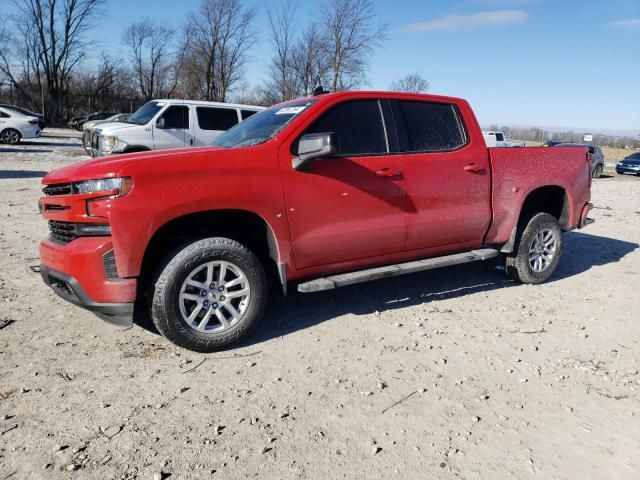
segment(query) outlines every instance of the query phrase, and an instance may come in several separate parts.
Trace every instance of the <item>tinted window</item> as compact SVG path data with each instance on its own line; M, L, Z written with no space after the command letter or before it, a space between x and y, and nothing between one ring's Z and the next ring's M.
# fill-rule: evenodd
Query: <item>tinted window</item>
M453 150L462 146L466 143L466 137L456 109L454 105L411 101L398 101L400 109L404 122L407 134L408 150L414 152L429 152Z
M211 130L226 131L238 123L237 111L234 109L203 107L197 107L196 109L199 127L203 130Z
M502 133L496 133L495 136L496 136L496 140L499 141L504 141L504 137Z
M257 111L249 110L241 110L241 114L242 120L244 120L248 118L254 114L258 112Z
M595 151L594 147L590 147L592 146L588 147L588 149L591 154L595 153Z
M8 114L4 112L0 112L0 118L8 118L11 116L9 115Z
M339 142L341 154L346 155L378 154L387 152L387 143L379 104L377 100L345 102L334 107L313 123L304 134L336 132Z
M164 129L187 129L189 126L189 108L186 106L171 106L162 114L162 118L164 118Z

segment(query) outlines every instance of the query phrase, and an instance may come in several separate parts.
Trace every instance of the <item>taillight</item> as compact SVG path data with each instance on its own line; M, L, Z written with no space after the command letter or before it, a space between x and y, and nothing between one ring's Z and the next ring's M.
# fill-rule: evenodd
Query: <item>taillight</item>
M36 120L30 120L29 123L30 124L34 125L39 124L39 120L35 119Z

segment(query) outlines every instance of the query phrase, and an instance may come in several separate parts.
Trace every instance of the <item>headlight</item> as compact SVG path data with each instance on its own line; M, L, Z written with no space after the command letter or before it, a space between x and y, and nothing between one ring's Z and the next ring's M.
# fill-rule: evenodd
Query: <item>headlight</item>
M74 193L84 194L85 193L108 192L116 196L124 196L132 189L132 180L128 177L123 177L121 178L112 178L92 180L74 183L73 187Z
M98 142L99 150L105 152L112 152L118 144L118 139L114 136L100 136Z

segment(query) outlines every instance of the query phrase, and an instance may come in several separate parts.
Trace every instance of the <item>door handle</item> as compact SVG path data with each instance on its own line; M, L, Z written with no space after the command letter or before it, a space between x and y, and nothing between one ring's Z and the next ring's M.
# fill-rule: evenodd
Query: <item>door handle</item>
M392 177L399 176L401 175L401 171L385 167L375 172L376 176L381 177Z
M470 164L469 164L464 167L464 171L471 172L479 172L484 171L484 167L480 165L474 164L476 163L472 163Z

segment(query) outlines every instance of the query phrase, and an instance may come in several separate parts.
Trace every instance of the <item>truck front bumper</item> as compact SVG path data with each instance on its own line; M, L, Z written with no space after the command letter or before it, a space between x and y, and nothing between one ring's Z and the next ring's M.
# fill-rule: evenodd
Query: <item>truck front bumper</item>
M107 278L105 256L112 248L111 237L87 237L77 239L65 244L46 239L40 243L41 275L45 283L51 287L58 296L76 305L91 311L104 320L121 326L130 326L133 321L134 304L137 296L137 279Z

